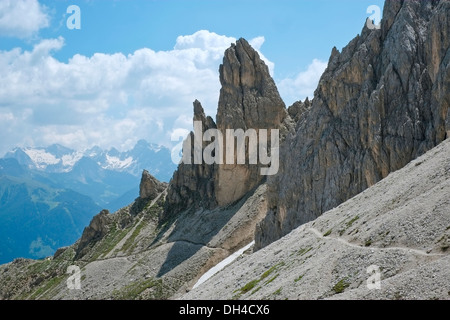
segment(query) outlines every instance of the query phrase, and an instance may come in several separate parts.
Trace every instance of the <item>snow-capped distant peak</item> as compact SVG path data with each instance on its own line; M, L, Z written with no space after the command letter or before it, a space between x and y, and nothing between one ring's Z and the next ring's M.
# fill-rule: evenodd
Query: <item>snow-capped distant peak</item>
M79 170L84 170L84 166L94 163L99 166L95 169L91 170L107 170L119 172L124 172L136 177L140 177L144 168L153 174L159 174L165 180L169 180L176 167L172 162L170 158L170 150L164 146L146 142L145 140L141 140L136 143L133 149L126 151L120 151L114 148L107 150L97 146L82 150L78 150L70 149L60 145L52 145L48 147L18 147L6 154L4 158L13 158L17 160L19 164L29 169L35 169L49 173L67 173L72 171L75 167ZM86 158L91 161L82 161Z
M120 158L106 154L106 162L104 166L102 167L105 169L120 170L124 169L128 167L133 163L133 159L131 156L126 158L127 159L121 160Z
M27 148L23 150L30 158L38 169L44 169L48 166L51 165L55 165L59 163L60 163L61 159L57 159L53 154L47 152L43 149L39 149Z
M64 155L61 159L64 167L68 167L69 171L83 156L83 153L81 152L75 152L72 154Z
M29 147L20 149L24 153L30 158L32 164L27 164L31 167L40 170L47 170L51 165L51 172L67 172L71 171L73 167L82 157L83 153L75 151L65 148L54 145L49 148L33 148ZM58 151L69 152L61 155L62 152ZM60 148L56 150L55 146ZM61 154L59 155L54 153L55 152ZM53 149L53 152L49 149Z

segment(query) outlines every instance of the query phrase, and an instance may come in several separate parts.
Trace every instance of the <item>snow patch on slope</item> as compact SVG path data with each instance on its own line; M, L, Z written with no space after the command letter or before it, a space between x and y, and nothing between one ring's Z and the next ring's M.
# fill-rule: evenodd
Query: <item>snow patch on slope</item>
M133 159L131 156L126 158L127 159L121 160L120 158L112 156L106 154L106 165L102 168L107 169L112 169L114 170L123 169L127 168L133 164Z
M70 171L75 164L83 157L83 153L81 152L76 152L72 154L65 155L61 158L63 166L66 167L68 167L69 171Z
M50 165L54 165L59 164L61 160L56 158L53 154L49 153L42 149L37 149L27 148L23 150L30 158L39 170L40 169L44 169L48 166Z
M197 287L203 283L214 275L221 270L231 263L241 255L255 243L253 240L252 242L247 245L229 256L216 265L210 269L204 274L203 274L197 282L193 287L193 289Z

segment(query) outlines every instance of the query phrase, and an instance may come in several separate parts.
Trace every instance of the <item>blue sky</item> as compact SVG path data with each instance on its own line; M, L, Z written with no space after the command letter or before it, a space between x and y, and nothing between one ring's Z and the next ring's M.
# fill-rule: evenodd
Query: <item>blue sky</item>
M383 8L383 1L377 0L113 0L56 1L43 0L0 0L0 133L2 137L0 155L16 146L41 146L58 143L77 149L87 148L96 145L121 149L131 148L140 138L170 146L170 136L180 128L189 129L192 122L192 102L199 98L209 116L215 116L219 90L218 67L222 60L223 52L237 38L244 37L258 50L270 68L281 94L287 105L306 96L311 98L320 76L326 66L332 47L342 48L362 30L370 4ZM71 15L65 11L70 5L77 5L80 9L81 29L68 30L66 22Z

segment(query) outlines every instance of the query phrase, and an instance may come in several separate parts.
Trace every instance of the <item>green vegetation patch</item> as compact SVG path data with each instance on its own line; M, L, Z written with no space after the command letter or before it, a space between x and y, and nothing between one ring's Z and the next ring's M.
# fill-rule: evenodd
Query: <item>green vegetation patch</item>
M295 279L294 278L294 282L297 282L301 280L304 276L304 274L303 274L299 276Z
M145 208L147 209L147 213L153 218L158 218L160 214L163 209L156 203L154 205L149 208Z
M347 283L347 278L343 278L345 279L342 279L337 283L333 286L332 290L337 294L342 293L348 286L349 288L350 283L348 281Z
M42 273L47 270L52 266L52 264L51 260L45 259L44 260L40 260L28 266L27 267L28 270L27 271L32 274L37 274Z
M278 272L276 275L264 283L264 284L268 284L272 282L274 280L279 276Z
M61 282L68 277L66 274L67 267L73 263L73 258L74 252L73 248L69 247L61 255L54 259L48 258L33 262L28 265L13 279L15 283L21 283L26 284L19 288L18 290L11 299L17 299L21 300L30 299L50 299L57 293L56 289L59 288ZM11 279L6 279L5 282L6 282Z
M272 273L276 270L285 265L285 263L283 262L281 262L277 264L268 269L268 270L261 275L260 280L260 281L265 279L266 278Z
M249 282L242 287L238 289L233 292L235 294L232 299L239 299L241 295L246 294L252 290L251 295L261 289L261 286L256 288L255 290L253 290L259 283L270 276L272 273L278 270L286 264L284 262L280 262L270 268L266 271L257 279L255 279ZM279 272L276 275L269 279L270 280L265 281L263 285L266 285L270 283L274 280L279 276Z
M92 261L96 260L100 257L106 256L126 235L130 230L130 228L122 229L118 228L115 223L113 224L107 235L106 235L94 249L94 254L90 260Z
M372 239L368 239L365 241L365 245L366 247L371 246L372 242Z
M136 241L135 241L138 235L139 235L143 228L147 226L148 224L147 222L143 220L136 226L133 232L129 238L125 241L125 243L122 248L122 251L126 252L131 253L136 245Z
M300 256L303 256L311 250L312 250L312 247L308 247L310 248L302 248L296 253Z
M33 292L29 298L29 299L34 300L41 298L42 299L47 299L51 297L51 295L47 297L46 293L48 293L53 289L57 287L65 277L66 276L62 275L50 279L43 284L38 287L36 291Z
M142 298L149 299L163 299L167 298L164 293L162 279L157 279L151 278L146 280L133 282L126 286L118 290L114 290L113 295L114 299L123 300L134 300Z
M248 292L254 288L259 282L260 280L258 279L256 279L251 281L245 285L240 289L241 294L244 294Z
M258 287L254 290L251 292L251 296L252 295L261 289L261 286ZM450 291L449 294L450 296Z
M281 294L281 292L282 288L280 286L280 288L276 290L273 294L273 295L277 295Z
M347 228L351 227L353 223L359 219L359 216L358 215L356 216L346 223Z
M360 218L358 215L354 217L350 220L346 222L344 227L343 228L339 230L339 235L341 236L345 233L347 229L351 227L355 221L356 221Z

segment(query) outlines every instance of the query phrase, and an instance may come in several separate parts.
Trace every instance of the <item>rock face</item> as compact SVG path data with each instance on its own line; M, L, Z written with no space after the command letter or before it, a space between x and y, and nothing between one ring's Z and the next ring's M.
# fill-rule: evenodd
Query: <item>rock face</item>
M311 106L311 102L307 97L304 102L300 101L295 102L295 103L288 108L288 112L290 116L295 123L299 123L301 119L304 114L309 110Z
M217 127L222 130L229 128L236 129L240 128L243 129L252 128L256 129L263 128L267 129L280 127L286 115L285 105L280 96L273 80L265 63L260 59L259 55L248 43L245 39L239 39L236 44L232 44L230 48L226 50L222 65L220 67L220 80L222 87L220 93L217 117Z
M209 165L203 162L200 164L194 164L194 154L195 150L194 139L194 134L192 131L184 143L183 150L190 149L190 159L189 163L180 163L171 180L168 188L168 192L166 197L165 212L165 216L174 215L181 211L191 207L196 208L202 207L207 209L214 208L217 204L215 199L214 184L214 177L215 165ZM193 121L201 121L202 125L202 132L211 129L216 129L216 125L214 121L211 117L205 115L204 110L200 102L197 100L193 103L194 113ZM206 146L206 142L202 142L202 150Z
M392 0L385 3L381 30L366 28L340 52L333 48L328 66L321 79L311 106L300 118L294 135L290 136L282 146L280 153L281 162L279 174L268 179L268 214L256 230L256 247L260 248L285 235L294 228L315 218L369 187L441 142L450 135L450 37L450 1L402 1Z
M141 199L152 200L166 188L166 184L159 181L154 177L146 170L144 170L142 176L140 184L140 193L139 195Z
M86 252L97 242L101 240L107 234L109 230L108 226L110 221L109 214L109 210L103 210L93 218L88 226L84 230L82 235L78 242L78 245L76 249L76 259L83 257Z
M364 29L341 53L334 49L313 101L296 102L286 110L265 65L245 40L240 39L226 51L220 74L222 85L216 122L205 114L200 102L194 101L194 121L202 122L199 131L237 129L279 129L281 138L280 171L266 181L259 171L261 164L219 164L195 163L195 152L208 150L211 141L199 141L192 132L183 144L187 162L180 164L167 189L146 172L142 175L140 195L135 202L113 214L103 211L92 220L79 241L71 246L58 250L54 257L38 261L20 259L0 267L0 299L153 299L202 298L317 299L341 297L354 298L448 298L450 229L449 220L449 140L442 143L433 151L397 170L449 136L449 0L443 1L387 1L381 30ZM252 243L255 237L257 247L262 249L239 259L196 289L185 295L205 272L236 251ZM382 291L366 292L367 267L372 264L382 267ZM66 269L75 264L82 272L80 290L68 290ZM304 224L279 241L269 244L300 224ZM347 203L337 205L359 193ZM213 148L214 157L221 150Z
M226 51L223 63L220 67L220 79L222 86L220 93L217 115L217 128L223 132L227 129L241 129L245 131L249 129L255 129L259 137L259 129L278 129L285 134L289 117L287 111L266 65L260 58L258 54L248 43L245 39L240 39ZM226 164L218 167L215 177L215 192L218 205L225 205L239 199L263 181L265 177L260 172L260 165L238 165L235 160L234 164Z
M202 133L210 129L216 129L223 134L223 150L222 154L223 164L206 164L203 160L202 164L194 164L194 133L190 134L184 144L184 150L190 147L191 153L190 164L181 163L174 175L169 186L166 205L166 212L172 214L190 207L201 207L209 209L230 204L240 199L251 190L258 186L266 177L260 174L261 164L249 164L248 151L248 140L246 144L246 164L237 164L236 157L236 143L234 143L234 160L232 165L226 162L226 129L241 129L245 132L249 129L254 129L259 136L259 129L279 129L282 137L286 135L288 131L292 126L292 122L266 65L260 58L258 53L251 47L245 39L240 39L227 50L220 68L220 79L222 87L220 92L216 123L211 117L207 117L199 101L194 101L194 121L202 121ZM212 142L202 141L202 151ZM267 134L269 142L271 132Z

